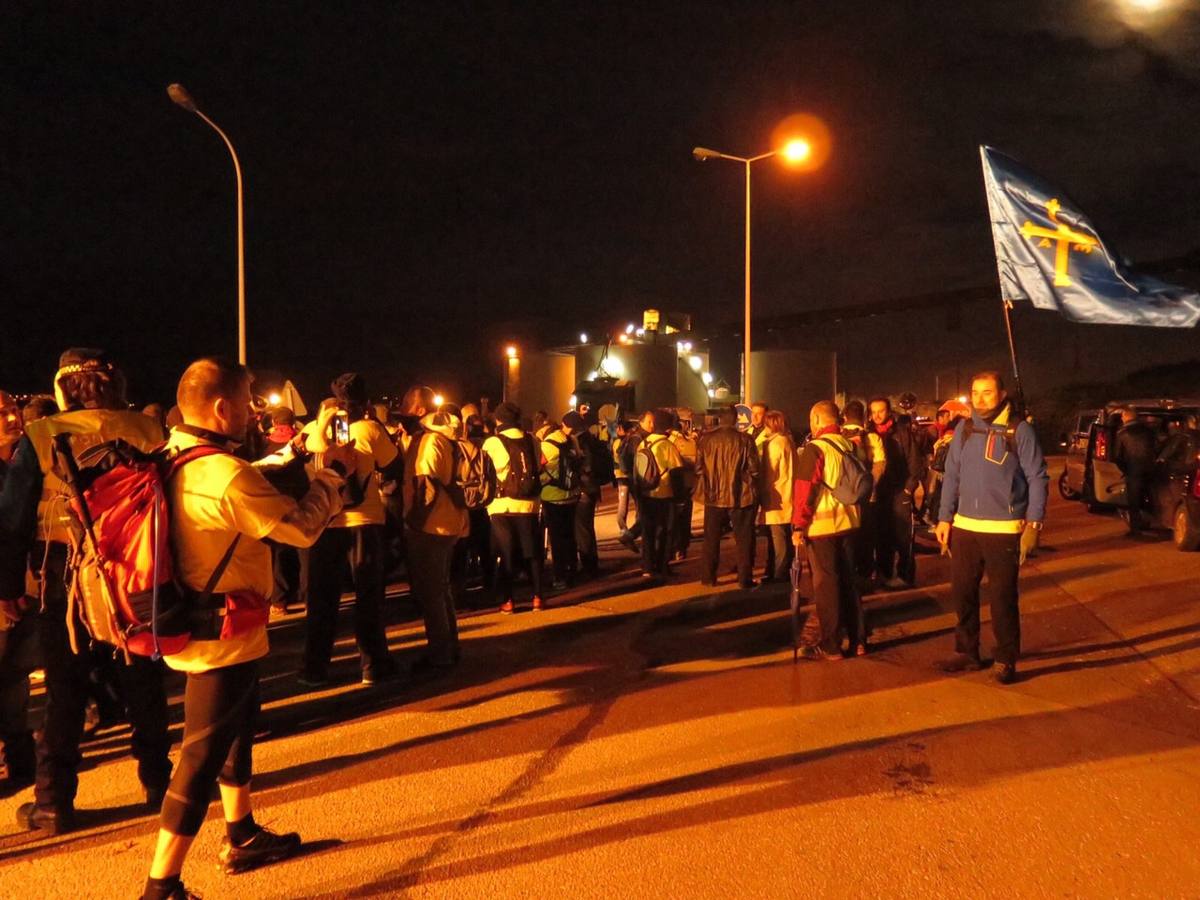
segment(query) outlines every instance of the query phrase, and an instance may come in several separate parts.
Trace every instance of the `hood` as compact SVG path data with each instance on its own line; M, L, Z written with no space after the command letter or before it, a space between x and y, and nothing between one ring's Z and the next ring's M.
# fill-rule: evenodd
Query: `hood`
M453 440L458 440L461 428L461 421L455 416L439 411L425 415L420 421L421 426L427 431L434 432Z

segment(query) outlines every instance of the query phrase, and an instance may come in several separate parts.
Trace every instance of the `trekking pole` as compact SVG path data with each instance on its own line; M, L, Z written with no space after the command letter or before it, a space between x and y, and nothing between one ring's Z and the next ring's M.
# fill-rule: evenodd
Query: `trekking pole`
M801 556L801 548L795 548L795 553L792 565L790 570L791 586L789 601L791 616L791 629L793 648L793 663L798 662L799 638L798 614L801 603L801 582L803 571L803 562Z

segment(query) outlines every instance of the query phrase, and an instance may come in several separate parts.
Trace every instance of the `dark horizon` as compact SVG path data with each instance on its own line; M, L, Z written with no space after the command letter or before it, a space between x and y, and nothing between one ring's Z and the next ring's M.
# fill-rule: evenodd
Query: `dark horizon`
M0 89L13 129L5 144L7 349L0 384L14 390L46 390L59 351L70 345L101 345L121 359L138 400L167 400L180 370L195 356L237 349L233 171L215 133L167 100L165 85L180 81L235 142L246 173L248 346L251 368L281 371L310 392L344 370L359 369L380 395L419 379L452 394L499 385L500 349L509 340L567 341L580 330L601 334L650 306L693 313L701 333L737 318L742 290L742 179L734 164L691 160L695 144L747 155L767 150L775 124L793 112L810 111L828 123L835 140L831 161L820 172L799 175L767 161L754 171L754 298L756 315L773 316L989 283L996 277L976 151L980 142L1000 146L1067 190L1103 229L1108 242L1133 259L1164 258L1194 249L1200 218L1200 167L1194 157L1200 15L1183 5L1159 20L1129 18L1120 0L1080 0L1063 4L963 2L950 9L902 10L859 2L813 7L662 4L639 10L527 12L499 4L458 6L421 16L374 6L348 14L281 6L239 10L156 5L136 12L55 14L18 3L4 13L11 73Z

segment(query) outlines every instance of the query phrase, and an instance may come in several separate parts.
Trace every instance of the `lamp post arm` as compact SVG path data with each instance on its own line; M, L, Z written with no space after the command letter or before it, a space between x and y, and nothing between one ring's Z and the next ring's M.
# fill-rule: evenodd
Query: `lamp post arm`
M221 128L210 118L199 109L194 109L195 113L211 127L222 138L230 153L234 164L237 195L237 241L238 263L238 360L241 365L246 365L245 275L244 268L244 214L243 181L239 158L231 141Z
M747 163L752 163L761 160L776 156L781 151L775 150L755 156L743 161Z

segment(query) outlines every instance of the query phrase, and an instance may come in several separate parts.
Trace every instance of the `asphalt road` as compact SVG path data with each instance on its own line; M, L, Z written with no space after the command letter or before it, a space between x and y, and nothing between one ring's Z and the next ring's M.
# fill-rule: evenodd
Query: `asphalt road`
M344 686L305 694L293 682L304 621L296 614L275 623L255 762L257 818L275 828L300 830L307 843L302 857L256 872L226 878L214 866L221 825L215 804L185 869L185 882L207 898L391 896L476 897L1200 897L1200 555L1181 555L1167 540L1130 540L1114 517L1094 516L1055 498L1041 553L1022 575L1024 659L1018 684L999 687L986 672L948 678L930 666L953 648L944 560L922 555L918 589L868 598L876 650L862 660L792 664L784 589L700 588L697 544L672 585L648 591L635 575L632 556L606 538L604 578L552 601L549 611L504 617L487 609L462 616L463 664L448 677L368 689L349 682L357 669L350 640L338 643ZM29 792L0 802L0 897L136 897L148 867L157 821L142 813L125 731L116 730L90 745L78 802L84 829L49 840L16 830L12 813ZM403 660L416 656L423 639L406 597L391 602L391 643Z

